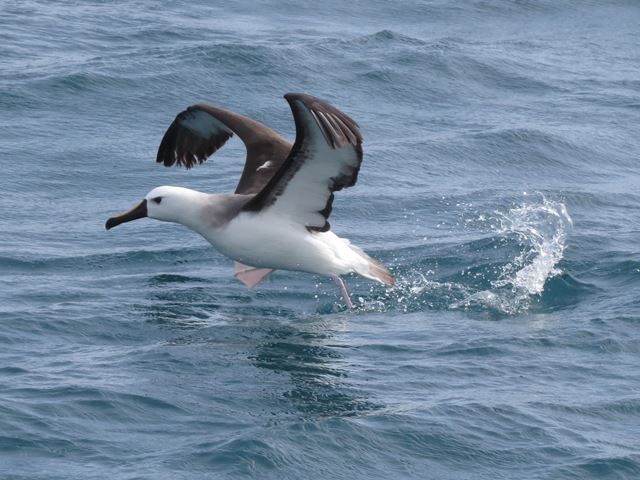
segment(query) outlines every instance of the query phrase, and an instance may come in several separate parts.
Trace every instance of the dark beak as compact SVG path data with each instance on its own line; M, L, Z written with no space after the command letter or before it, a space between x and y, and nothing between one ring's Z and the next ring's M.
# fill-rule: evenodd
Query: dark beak
M119 215L109 218L104 227L108 230L120 224L141 218L147 217L147 202L145 198L142 202L132 209Z

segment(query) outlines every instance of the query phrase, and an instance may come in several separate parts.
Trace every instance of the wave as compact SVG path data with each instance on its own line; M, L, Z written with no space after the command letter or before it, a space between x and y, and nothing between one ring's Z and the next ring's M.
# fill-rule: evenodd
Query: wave
M452 101L452 90L465 91L465 97L479 89L508 90L526 93L543 93L562 90L559 86L542 80L531 70L530 65L513 60L477 54L479 44L448 36L426 40L389 30L383 30L373 34L346 38L329 38L307 44L304 49L323 54L340 49L341 53L340 60L346 69L356 74L371 86L384 85L386 91L392 87L412 92L412 97L440 93L440 97L433 95L433 101L438 103ZM431 80L425 84L425 76Z
M215 42L184 36L178 31L165 30L174 42L160 42L161 37L147 30L143 33L128 34L116 41L129 40L137 45L135 49L113 53L106 49L94 56L63 67L45 63L37 69L31 70L17 98L6 98L4 102L18 102L18 106L28 106L34 97L42 100L43 91L52 103L62 94L109 92L116 94L144 89L151 77L158 88L175 87L180 71L187 70L194 72L189 88L206 85L210 89L212 76L206 72L214 71L216 80L224 76L231 78L251 76L278 79L287 78L287 83L312 82L320 74L333 77L333 83L340 85L347 83L360 94L370 96L372 92L383 89L385 95L395 91L395 101L415 103L415 97L426 98L435 103L457 102L455 91L467 97L483 89L520 91L537 93L558 90L557 86L544 81L528 65L502 58L476 54L479 44L448 36L425 39L386 29L371 34L340 37L311 38L304 36L265 42L252 38L218 35ZM138 68L122 70L121 65L130 65L135 57Z
M384 29L377 32L370 34L355 36L348 38L330 38L314 41L309 45L324 48L334 48L338 46L342 48L347 48L357 46L381 46L386 48L392 45L426 46L430 43L421 39L404 34L388 29Z
M638 478L640 475L640 461L637 455L631 455L612 456L608 456L604 458L598 458L584 459L570 468L563 468L558 472L561 474L566 473L568 478L585 478L583 475L593 476L593 478L605 478L610 476L620 478Z
M519 145L526 144L548 148L559 151L575 150L579 146L558 135L531 128L507 128L505 129L497 129L480 133L473 134L471 138L478 140L485 144L494 146L501 150L505 150L514 145Z
M209 248L205 246L180 249L150 250L134 250L130 251L85 255L63 256L43 258L39 257L33 258L0 256L0 268L16 271L40 271L44 272L65 269L78 270L100 268L115 268L119 266L124 266L128 267L134 264L145 264L149 262L163 263L170 262L187 262L189 257L193 256L200 258L208 252Z
M319 74L334 77L338 85L347 82L362 94L370 95L373 89L384 89L386 96L391 91L397 92L398 101L427 96L435 103L456 101L451 95L452 90L468 93L481 89L506 90L538 93L558 90L558 86L542 81L528 65L505 59L477 55L476 51L479 45L451 36L424 39L385 28L372 34L315 38L304 36L265 42L250 39L232 39L213 43L185 41L174 46L152 45L144 53L145 57L165 62L172 57L174 69L191 68L215 69L217 75L274 77L280 79L284 76L291 82L310 81ZM206 82L200 75L195 75L191 82ZM425 76L431 81L425 83ZM357 79L357 87L352 84Z

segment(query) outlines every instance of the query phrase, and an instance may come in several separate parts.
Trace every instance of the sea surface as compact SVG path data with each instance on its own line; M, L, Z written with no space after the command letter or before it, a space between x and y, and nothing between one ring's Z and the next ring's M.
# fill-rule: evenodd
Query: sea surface
M0 479L16 479L636 479L640 478L640 5L637 1L471 0L213 2L0 0ZM294 140L294 124L283 93L307 92L328 100L360 123L366 154L356 186L337 195L331 220L333 230L390 266L398 284L389 289L361 278L346 278L358 311L349 313L331 279L280 270L253 291L233 278L233 263L185 227L145 219L105 232L105 219L136 204L156 185L178 185L213 193L233 191L244 162L244 146L236 137L205 164L189 171L155 164L156 147L176 114L192 103L207 102L254 117Z

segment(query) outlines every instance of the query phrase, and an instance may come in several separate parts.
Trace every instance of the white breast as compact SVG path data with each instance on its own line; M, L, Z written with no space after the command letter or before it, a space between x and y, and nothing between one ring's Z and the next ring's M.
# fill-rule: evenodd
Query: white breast
M331 232L309 232L305 227L283 217L265 214L241 213L224 227L203 236L223 254L246 265L263 268L294 270L327 275L339 275L354 271L353 262L362 262L361 258L350 248L348 243Z

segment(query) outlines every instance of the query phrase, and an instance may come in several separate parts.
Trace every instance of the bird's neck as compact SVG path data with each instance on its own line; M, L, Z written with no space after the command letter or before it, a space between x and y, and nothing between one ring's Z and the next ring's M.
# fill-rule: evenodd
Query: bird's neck
M217 231L227 225L238 213L241 209L252 196L250 195L226 194L210 194L194 191L190 191L188 200L181 215L179 223L202 235L210 241L215 237Z
M201 233L206 223L206 209L210 202L209 195L205 193L188 189L184 189L181 197L181 201L178 206L172 221L181 224L194 231Z

